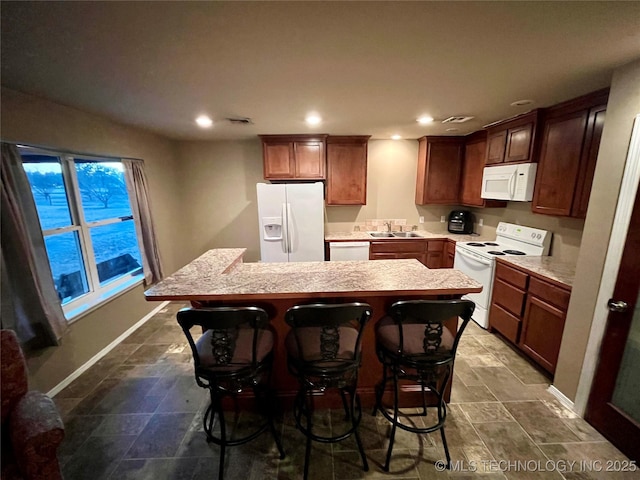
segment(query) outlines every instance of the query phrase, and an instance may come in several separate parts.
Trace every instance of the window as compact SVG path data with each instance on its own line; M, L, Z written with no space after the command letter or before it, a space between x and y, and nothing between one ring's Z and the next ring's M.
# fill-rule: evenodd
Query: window
M29 181L40 221L55 286L64 311L68 319L122 290L132 283L142 280L142 263L129 199L125 183L123 164L118 160L71 155L20 147L24 170Z

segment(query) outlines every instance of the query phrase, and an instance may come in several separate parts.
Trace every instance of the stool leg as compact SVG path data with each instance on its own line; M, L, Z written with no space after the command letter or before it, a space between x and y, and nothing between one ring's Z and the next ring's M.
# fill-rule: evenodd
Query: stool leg
M305 455L304 474L303 479L306 480L308 479L309 465L311 449L311 441L312 427L312 409L307 405L305 408L306 419L307 437ZM307 392L305 390L305 395L304 402L306 403L307 399L306 396Z
M364 450L360 436L358 430L359 422L361 418L361 407L360 400L356 393L355 388L350 391L351 397L350 407L351 411L351 418L354 434L360 454L362 459L363 465L363 470L368 472L369 468L368 463ZM356 401L357 403L357 409L359 413L356 418Z
M271 432L277 447L280 454L280 459L284 459L285 455L280 438L277 433L274 422L273 414L275 402L275 396L270 389L267 392L267 396L269 404L267 408L267 419L269 426Z
M226 427L222 405L222 400L218 397L217 408L220 425L221 436L220 449L219 474L218 478L221 480L223 479L224 467L226 444L227 439L226 436Z
M344 389L340 389L340 393L343 405L345 412L345 421L348 421L350 418L350 411L346 397Z
M398 405L399 401L398 386L398 375L394 368L393 376L394 388L394 403L393 407L394 411L394 416L391 430L388 450L385 464L383 470L388 472L389 470L390 463L395 435L398 421Z
M447 442L446 439L444 427L444 423L440 429L444 449L447 462L446 466L447 470L451 468L451 460ZM440 397L440 402L438 405L438 416L440 422L443 418L443 409L446 413L446 405L443 400L441 395Z
M382 398L384 391L386 387L387 375L387 368L383 363L383 373L381 382L375 386L375 401L374 408L372 412L372 416L376 416L378 409L382 409Z

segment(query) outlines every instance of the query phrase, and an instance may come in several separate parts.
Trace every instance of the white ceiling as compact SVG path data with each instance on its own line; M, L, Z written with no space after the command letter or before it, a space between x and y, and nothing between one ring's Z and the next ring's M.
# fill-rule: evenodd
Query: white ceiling
M258 134L291 133L369 134L376 138L388 138L396 132L406 138L443 134L466 134L494 121L521 113L531 108L547 106L609 85L614 68L640 57L640 2L145 2L2 2L1 84L177 139L221 140L252 137ZM459 132L447 132L440 120L453 115L475 115L474 121L459 125ZM207 112L214 120L214 127L203 131L194 125L195 116ZM319 127L306 127L303 117L315 110L325 119ZM231 125L223 119L230 116L251 117L253 125ZM429 114L437 121L426 127L414 121L421 114ZM533 106L510 107L511 101L533 98Z

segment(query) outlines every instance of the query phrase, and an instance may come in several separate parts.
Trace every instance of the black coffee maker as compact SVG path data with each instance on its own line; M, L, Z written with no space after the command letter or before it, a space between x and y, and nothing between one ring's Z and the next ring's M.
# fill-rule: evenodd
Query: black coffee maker
M448 230L450 233L461 234L469 234L473 233L473 216L470 211L462 210L454 210L450 212L448 219Z

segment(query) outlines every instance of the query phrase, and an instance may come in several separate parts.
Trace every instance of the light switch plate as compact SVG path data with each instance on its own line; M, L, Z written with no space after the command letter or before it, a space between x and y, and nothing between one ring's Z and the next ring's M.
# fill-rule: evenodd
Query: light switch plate
M424 223L424 216L420 216L419 219L419 223L422 224Z
M441 216L441 220L440 218L441 223L445 223L446 219L446 218L445 216Z

